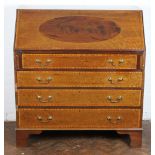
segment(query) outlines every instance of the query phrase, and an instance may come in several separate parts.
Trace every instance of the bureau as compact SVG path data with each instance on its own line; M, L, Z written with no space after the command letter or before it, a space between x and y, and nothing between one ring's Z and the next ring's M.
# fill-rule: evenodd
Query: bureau
M16 142L17 146L27 146L29 135L34 134L39 134L45 130L114 130L120 134L128 134L130 138L130 145L134 147L141 146L142 140L142 120L143 104L144 82L145 46L144 39L142 11L138 10L132 11L123 11L115 10L107 11L101 10L88 11L80 10L17 10L16 27L14 49L15 70L16 120Z

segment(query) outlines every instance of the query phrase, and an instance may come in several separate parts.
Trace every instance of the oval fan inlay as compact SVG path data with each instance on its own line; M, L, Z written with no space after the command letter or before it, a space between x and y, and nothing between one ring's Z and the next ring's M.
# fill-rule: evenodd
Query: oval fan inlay
M103 18L94 17L84 16L64 16L66 17L61 17L52 19L47 21L44 23L40 25L39 30L42 33L46 36L52 39L59 40L59 41L72 42L84 43L91 42L101 41L113 38L114 37L119 34L121 29L120 28L114 21L106 20Z

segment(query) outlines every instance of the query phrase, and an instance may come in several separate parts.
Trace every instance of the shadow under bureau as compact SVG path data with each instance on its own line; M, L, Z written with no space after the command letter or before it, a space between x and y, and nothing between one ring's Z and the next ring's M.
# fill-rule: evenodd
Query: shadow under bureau
M17 10L17 14L15 40L14 50L15 68L16 102L16 116L17 120L16 133L16 140L17 146L26 146L29 135L34 134L39 134L45 130L115 130L120 134L129 134L130 138L130 145L134 147L141 146L142 140L142 118L143 104L144 82L144 71L145 49L143 27L142 11L106 11L100 10L96 11L72 10Z

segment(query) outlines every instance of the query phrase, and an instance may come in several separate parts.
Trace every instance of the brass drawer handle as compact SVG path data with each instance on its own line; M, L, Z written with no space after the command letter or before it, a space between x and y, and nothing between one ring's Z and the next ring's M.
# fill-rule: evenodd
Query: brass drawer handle
M109 77L108 80L108 82L109 80L111 84L114 84L124 80L123 77L119 77L118 79L114 80L113 81L112 77Z
M47 103L52 101L52 96L48 96L48 98L47 99L43 99L42 96L38 95L37 98L39 102L43 103Z
M48 78L44 80L40 78L42 77L37 77L36 79L39 83L43 84L47 84L51 82L50 81L52 80L52 77L48 77Z
M116 66L115 62L111 59L108 59L108 64L109 62L112 66ZM125 62L124 59L120 59L118 62L118 66L119 66Z
M122 121L122 117L120 116L118 116L118 117L114 119L110 116L107 116L107 121L108 119L109 123L113 124L117 124L121 122Z
M122 100L122 96L119 96L115 99L117 100L113 100L111 96L107 96L107 100L111 102L112 103L117 103L121 101Z
M114 61L112 59L108 59L108 63L109 63L113 66L115 66Z
M40 67L44 67L49 65L52 61L51 59L47 59L43 65L42 61L39 59L35 59L35 63L39 65Z
M124 63L125 62L124 59L120 59L118 65L120 65Z
M47 119L43 119L43 117L41 116L37 116L37 120L42 123L47 123L53 119L53 117L52 116L48 116L48 118Z

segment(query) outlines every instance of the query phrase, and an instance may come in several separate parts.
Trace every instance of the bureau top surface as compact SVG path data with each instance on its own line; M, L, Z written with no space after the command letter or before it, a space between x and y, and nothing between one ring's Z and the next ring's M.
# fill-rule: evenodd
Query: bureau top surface
M16 30L15 45L15 50L92 50L115 51L122 51L120 52L129 51L144 51L145 49L143 29L142 11L131 11L101 10L86 10L38 10L17 10Z

